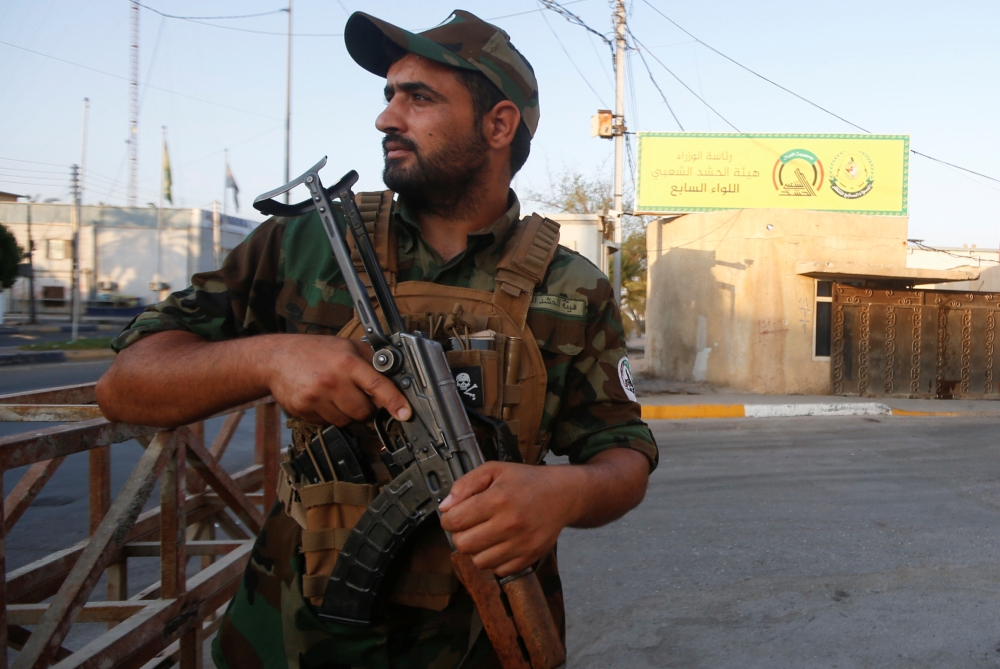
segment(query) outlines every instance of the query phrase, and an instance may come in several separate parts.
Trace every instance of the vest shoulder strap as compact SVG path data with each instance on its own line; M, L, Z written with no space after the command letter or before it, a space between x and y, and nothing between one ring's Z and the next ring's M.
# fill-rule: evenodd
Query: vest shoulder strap
M510 316L518 326L523 328L535 287L541 282L555 254L559 240L559 223L533 213L531 217L520 220L497 266L496 281L493 302Z
M393 205L393 191L357 192L355 199L363 220L376 252L380 266L390 286L395 286L398 263L398 249L395 232L391 223L391 216ZM369 295L374 297L370 281L364 269L352 235L348 233L347 240L356 270L369 291Z

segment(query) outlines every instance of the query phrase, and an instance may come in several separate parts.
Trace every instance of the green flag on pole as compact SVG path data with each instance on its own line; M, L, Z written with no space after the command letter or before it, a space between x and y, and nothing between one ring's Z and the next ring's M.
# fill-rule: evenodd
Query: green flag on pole
M166 140L164 137L163 150L163 198L171 204L173 204L172 195L172 181L168 150Z

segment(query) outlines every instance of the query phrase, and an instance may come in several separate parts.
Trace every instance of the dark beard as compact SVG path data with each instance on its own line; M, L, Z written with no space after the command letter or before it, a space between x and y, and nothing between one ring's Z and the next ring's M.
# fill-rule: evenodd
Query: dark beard
M413 167L404 168L386 158L383 180L387 187L399 194L414 212L453 217L465 210L475 208L476 198L474 191L479 185L487 163L488 142L475 127L470 132L448 144L445 148L434 154L424 154L412 140L396 134L387 135L383 141L383 152L386 156L385 144L390 141L397 142L413 153L417 163Z

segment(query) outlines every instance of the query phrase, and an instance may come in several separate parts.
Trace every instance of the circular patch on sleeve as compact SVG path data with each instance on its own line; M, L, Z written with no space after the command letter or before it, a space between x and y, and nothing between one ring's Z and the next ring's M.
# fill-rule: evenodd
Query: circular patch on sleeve
M618 363L618 374L622 387L630 401L636 402L635 388L629 362L627 356L623 356Z

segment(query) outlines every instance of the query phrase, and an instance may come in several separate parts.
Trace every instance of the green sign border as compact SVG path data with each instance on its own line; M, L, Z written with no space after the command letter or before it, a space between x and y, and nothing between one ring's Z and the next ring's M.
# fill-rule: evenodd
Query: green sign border
M871 215L908 216L908 176L910 151L909 146L909 135L842 134L746 133L697 133L675 132L637 132L638 150L635 185L636 183L635 201L637 206L641 200L641 187L639 177L642 167L642 141L643 137L726 138L810 139L835 139L902 140L904 144L902 206L902 210L844 210L820 209L812 210L806 209L802 211L821 211L833 213ZM722 207L648 207L636 210L641 214L648 213L682 213L724 211L735 209Z

